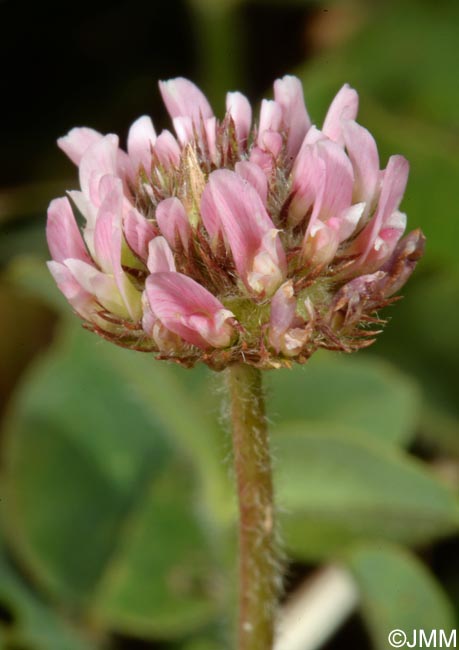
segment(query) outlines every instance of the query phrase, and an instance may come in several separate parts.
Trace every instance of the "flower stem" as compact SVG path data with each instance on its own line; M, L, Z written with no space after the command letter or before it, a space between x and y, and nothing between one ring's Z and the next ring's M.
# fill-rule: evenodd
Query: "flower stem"
M271 465L261 372L256 368L243 364L237 364L229 367L229 384L230 388L234 459L240 515L239 532L239 650L270 650L273 646L276 605L281 578L276 550Z

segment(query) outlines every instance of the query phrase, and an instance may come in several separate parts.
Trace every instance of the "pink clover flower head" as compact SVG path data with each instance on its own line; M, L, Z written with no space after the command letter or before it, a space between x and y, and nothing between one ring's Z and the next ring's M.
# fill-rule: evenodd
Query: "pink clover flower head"
M47 264L57 284L87 328L117 344L190 366L200 361L217 370L240 360L264 369L305 362L320 347L349 352L372 344L381 321L374 314L393 301L423 255L424 237L418 229L403 237L407 216L399 210L408 177L408 163L401 155L392 155L382 171L376 144L370 133L357 122L358 94L346 84L335 95L321 128L312 124L305 105L301 81L290 75L274 82L273 99L263 99L257 121L247 98L239 92L227 93L225 114L218 119L204 94L189 80L178 78L158 84L174 129L157 133L150 116L139 117L130 128L125 151L114 134L104 135L90 128L74 128L57 143L79 169L80 190L52 201L48 209L47 238L52 260ZM76 210L85 218L81 229L75 218Z

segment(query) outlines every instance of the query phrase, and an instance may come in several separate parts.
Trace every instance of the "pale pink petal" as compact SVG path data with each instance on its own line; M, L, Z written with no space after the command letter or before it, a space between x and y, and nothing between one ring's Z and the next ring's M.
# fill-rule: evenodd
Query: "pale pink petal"
M164 237L158 236L149 243L148 258L147 266L150 273L154 273L167 271L167 272L176 270L174 258L173 254L169 245Z
M319 141L328 138L325 134L314 125L312 125L308 131L304 139L298 155L299 157L303 148L314 144Z
M236 136L240 144L244 145L247 141L251 126L252 118L252 109L249 101L241 92L232 92L227 94L226 99L226 109L234 122L236 132Z
M274 158L277 158L282 148L283 140L281 134L273 131L264 131L258 140L261 140L261 145L263 149L271 153Z
M217 131L217 122L215 117L211 117L204 121L204 130L203 137L205 140L204 144L203 149L208 152L209 159L216 164L218 164L218 157L216 141Z
M122 318L129 318L129 313L124 302L121 297L117 285L113 276L105 274L94 267L80 260L69 259L65 261L65 265L69 270L75 279L85 291L93 295L104 308Z
M424 253L425 243L425 237L418 228L399 241L393 254L381 269L387 273L386 279L382 281L382 290L384 296L389 297L398 291L406 282L414 270L417 263Z
M325 135L342 146L344 145L343 124L343 120L355 120L358 110L358 105L359 101L357 92L346 83L336 95L330 106L323 124L322 130Z
M79 167L79 176L81 189L86 198L90 199L95 206L99 206L103 198L100 193L100 182L102 177L106 175L117 176L118 143L119 141L116 135L108 134L93 144L87 149L82 157Z
M184 146L193 139L197 128L196 124L192 121L191 117L187 116L180 116L173 119L173 123L175 131L177 135L178 140L182 146Z
M121 223L122 216L123 196L121 180L111 176L107 176L103 179L106 184L104 199L99 210L95 227L94 238L95 258L101 269L107 273L114 273L114 266L121 265L121 240L115 233L116 228L115 224Z
M263 295L271 295L282 282L285 278L286 271L285 254L280 242L277 229L273 228L265 233L262 239L258 250L254 256L252 261L251 268L247 274L247 286L256 293Z
M274 93L275 101L282 107L282 119L284 128L288 130L287 151L287 156L293 160L300 148L306 134L311 124L304 102L303 87L299 79L293 76L286 76L274 82Z
M304 239L302 253L306 264L316 266L324 266L331 262L336 253L339 243L339 236L333 220L331 224L317 220L308 230Z
M290 225L294 226L302 222L318 197L321 188L325 187L326 164L325 160L319 157L317 147L313 145L308 145L302 147L295 163L292 173L292 196L288 211L288 217Z
M148 257L148 244L155 236L155 230L152 224L135 209L131 209L126 212L124 216L124 235L129 246L134 253L145 262Z
M402 199L406 187L409 170L409 165L407 160L402 156L396 155L390 157L384 175L379 199L375 214L371 220L356 239L353 246L353 250L363 252L359 262L364 262L367 257L374 246L375 240L379 233L391 216L397 209Z
M154 335L154 330L155 326L158 321L157 317L151 308L146 291L142 292L142 328L147 334L152 339Z
M102 134L90 128L84 127L75 127L67 135L58 139L57 143L60 148L75 165L79 165L83 155L89 147L103 138Z
M266 151L261 148L257 146L253 146L250 151L250 156L249 158L250 162L256 165L262 169L266 176L269 177L272 175L273 169L275 162L271 153Z
M192 82L184 78L179 77L168 81L159 81L159 87L164 103L172 119L179 117L190 117L195 126L199 126L201 118L204 120L213 116L213 111L207 99L200 89Z
M312 146L317 156L324 164L325 174L315 178L320 181L320 185L316 186L316 197L313 211L308 228L311 228L317 219L325 221L332 217L339 217L345 210L351 206L353 185L354 181L352 165L341 147L334 142L327 140L321 140Z
M260 116L259 121L257 143L260 147L264 148L263 139L264 134L268 131L279 132L281 128L282 120L282 108L276 101L263 99L261 105Z
M189 277L179 273L167 272L160 272L148 277L146 283L146 291L151 308L165 327L182 337L185 341L204 349L211 347L225 347L229 345L234 334L233 326L227 321L234 316L206 289Z
M254 187L234 172L227 170L217 170L210 175L201 200L201 213L204 224L211 238L215 242L221 232L231 250L237 271L249 290L258 290L251 286L249 274L253 271L261 274L261 268L270 268L270 272L262 279L257 276L257 286L263 285L266 293L272 293L279 284L278 277L282 279L286 271L286 260L284 251L276 230L268 214L258 193ZM259 262L259 268L253 269L255 259ZM279 272L271 276L274 268ZM265 252L269 258L260 257Z
M46 230L48 245L52 258L57 262L62 262L66 259L71 258L75 258L80 259L89 263L91 262L75 219L71 205L67 198L59 198L52 201L49 205Z
M293 197L289 207L289 219L292 224L300 223L310 209L312 209L305 238L306 241L311 229L318 220L325 221L331 218L338 217L351 206L353 185L354 181L352 166L343 149L333 141L326 139L319 140L314 144L302 148L294 166L292 187Z
M79 315L86 319L90 320L94 310L95 304L94 295L83 288L75 278L71 271L63 264L51 260L47 265L58 287L68 301Z
M122 224L123 202L124 197L120 179L108 177L107 182L111 182L111 190L107 190L99 211L94 234L94 244L97 261L103 270L114 277L120 295L131 319L137 321L141 316L140 294L134 287L128 276L122 267L121 259L123 240Z
M270 326L269 333L269 341L278 354L282 347L285 334L290 327L291 329L296 313L296 300L293 289L293 282L290 280L280 286L274 295L271 302Z
M156 218L159 228L171 247L175 249L177 237L177 235L186 251L188 247L191 234L191 226L187 214L183 205L179 199L175 197L171 197L160 202L157 207L156 212Z
M353 205L342 212L339 217L330 219L327 223L330 223L333 219L335 223L334 226L338 234L339 242L345 241L347 239L354 233L358 225L361 220L365 210L366 204L362 202Z
M241 161L235 164L235 172L240 176L251 184L257 191L265 206L267 204L268 188L268 183L266 175L262 169L255 163L247 161Z
M167 167L171 165L175 166L179 166L181 151L179 145L171 132L167 130L163 130L156 140L154 147L154 151L161 165Z
M368 130L351 120L345 120L342 124L344 139L348 154L353 166L355 180L353 196L355 201L364 201L367 205L367 214L371 209L379 188L380 179L379 158L376 144L374 139Z
M135 171L142 165L147 174L150 173L152 158L152 147L155 143L156 139L156 135L151 118L148 116L142 116L135 121L130 128L127 143L127 150Z

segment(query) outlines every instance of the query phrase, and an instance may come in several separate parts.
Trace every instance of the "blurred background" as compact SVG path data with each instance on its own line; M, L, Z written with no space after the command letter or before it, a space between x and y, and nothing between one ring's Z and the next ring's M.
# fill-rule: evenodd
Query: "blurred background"
M235 585L235 505L231 497L230 445L225 413L223 380L205 369L183 370L109 345L83 330L57 291L46 270L45 213L50 200L77 186L76 171L54 143L72 127L84 125L125 137L130 123L141 114L150 113L158 130L169 125L155 81L181 75L198 82L222 117L226 90L240 89L256 104L275 78L292 72L303 80L309 114L320 125L330 100L345 81L357 88L360 98L359 120L376 136L383 166L392 152L405 155L412 167L403 206L411 229L420 225L427 237L427 254L403 292L406 297L383 314L390 323L373 348L350 356L318 353L306 367L266 374L275 460L275 476L286 556L285 607L300 606L291 628L307 619L311 592L319 583L328 610L317 636L299 629L296 641L286 641L281 650L361 648L386 650L389 630L456 628L459 614L459 398L459 257L458 253L459 121L459 4L453 0L318 1L298 0L193 0L56 3L45 0L31 5L5 0L0 3L0 49L3 87L0 172L0 515L0 650L221 650L231 647Z

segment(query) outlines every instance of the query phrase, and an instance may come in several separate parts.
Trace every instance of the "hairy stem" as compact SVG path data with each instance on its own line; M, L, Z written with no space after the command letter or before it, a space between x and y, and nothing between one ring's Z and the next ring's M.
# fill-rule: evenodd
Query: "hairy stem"
M275 618L278 592L281 580L279 565L276 552L271 465L261 374L260 370L244 364L238 364L230 367L229 372L234 459L240 515L239 530L239 650L270 650L273 646Z

